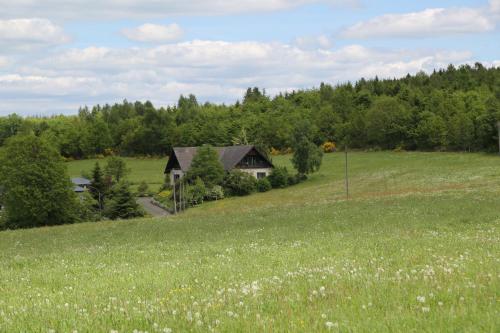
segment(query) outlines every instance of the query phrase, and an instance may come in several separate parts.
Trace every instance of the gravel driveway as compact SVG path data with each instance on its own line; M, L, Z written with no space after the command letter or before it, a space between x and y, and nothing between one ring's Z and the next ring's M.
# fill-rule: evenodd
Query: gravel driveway
M152 203L152 198L148 197L142 197L137 199L137 201L146 212L154 217L161 217L170 215L170 213L162 208L157 206Z

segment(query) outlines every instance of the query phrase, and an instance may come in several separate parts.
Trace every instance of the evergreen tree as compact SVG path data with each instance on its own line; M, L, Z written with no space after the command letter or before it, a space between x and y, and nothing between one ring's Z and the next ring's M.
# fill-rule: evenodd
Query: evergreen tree
M92 171L92 177L91 182L92 184L90 188L90 192L92 196L95 200L100 200L99 204L102 209L102 203L104 199L105 194L107 190L107 186L104 180L102 171L98 162L96 162L93 170Z
M99 221L102 217L100 213L99 204L97 200L95 200L89 192L84 192L80 194L80 195L77 201L78 204L77 207L79 219L86 222L93 221Z
M105 214L108 218L113 219L126 219L144 216L144 213L136 201L136 199L132 192L128 183L124 181L121 181L113 186L111 190L108 198L105 203Z
M192 161L191 166L187 174L188 181L192 182L198 178L200 178L207 187L210 188L216 185L221 185L223 181L224 177L224 170L222 165L219 159L218 153L211 146L205 145L198 149L197 153L194 157Z
M7 228L24 228L72 223L77 221L77 214L76 210L77 204L72 184L67 174L66 167L57 150L43 139L30 134L10 138L0 152L0 186L3 192L2 201L5 207L4 223Z
M149 191L149 187L147 183L144 181L142 181L139 185L137 189L137 192L138 196L144 197L148 195Z

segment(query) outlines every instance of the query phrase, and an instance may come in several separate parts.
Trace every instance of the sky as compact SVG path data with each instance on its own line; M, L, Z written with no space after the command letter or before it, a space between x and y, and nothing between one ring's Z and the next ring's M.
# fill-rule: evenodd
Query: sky
M200 102L233 103L241 99L246 88L256 86L263 88L271 95L281 92L318 87L321 82L336 84L371 77L390 78L447 67L451 63L455 65L480 62L488 66L500 66L500 0L433 0L407 1L385 0L378 1L358 0L49 0L0 0L0 116L15 113L27 116L45 116L57 114L75 114L80 106L132 101L150 101L157 106L174 105L181 94L195 94Z

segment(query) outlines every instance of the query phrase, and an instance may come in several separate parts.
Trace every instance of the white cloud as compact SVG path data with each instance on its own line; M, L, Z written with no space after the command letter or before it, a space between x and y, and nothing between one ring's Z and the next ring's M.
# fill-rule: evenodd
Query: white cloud
M134 41L145 42L157 43L177 41L177 40L181 39L184 33L180 26L175 23L168 25L144 24L138 27L131 29L124 29L122 32L127 38Z
M458 64L469 61L472 54L465 52L412 51L368 48L358 45L352 45L337 49L302 49L293 45L278 43L208 41L197 40L151 47L131 48L113 48L93 47L69 50L18 66L7 66L0 75L0 115L15 111L27 114L58 111L76 112L76 105L92 105L98 103L111 103L123 100L149 100L158 105L167 105L175 103L179 95L193 93L202 101L223 102L233 102L241 97L248 86L260 86L272 93L316 86L322 81L334 83L358 79L363 76L396 77L423 70L430 71L435 68L445 67L451 62ZM61 109L52 109L56 105Z
M152 17L163 17L171 15L223 15L227 14L265 12L284 10L312 3L321 3L332 5L352 6L357 4L359 0L237 0L216 0L212 1L202 0L188 0L184 1L174 0L94 0L73 0L69 1L57 0L16 0L0 0L0 17L10 17L29 16L70 19L98 19L127 18L125 19Z
M65 43L69 41L69 37L64 32L60 26L53 24L50 20L33 18L31 19L22 19L0 20L0 46L4 50L29 50L36 47L53 45Z
M327 49L332 48L333 44L330 38L327 36L323 34L324 35L314 36L305 36L297 37L294 41L294 45L302 49Z
M10 62L9 61L6 57L0 56L0 68L1 68L5 66L8 66L6 65Z
M490 7L492 11L496 13L500 13L500 0L490 0Z
M412 13L400 14L389 14L376 17L367 21L360 22L344 30L341 35L348 38L400 37L428 37L455 34L473 33L490 31L495 28L495 23L492 17L484 9L464 8L434 8Z

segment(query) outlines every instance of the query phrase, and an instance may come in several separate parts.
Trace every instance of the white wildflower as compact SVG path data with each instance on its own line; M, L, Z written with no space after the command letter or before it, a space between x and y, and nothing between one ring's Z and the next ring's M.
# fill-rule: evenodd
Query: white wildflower
M329 329L338 327L338 323L336 322L334 323L329 321L325 323L325 326Z

